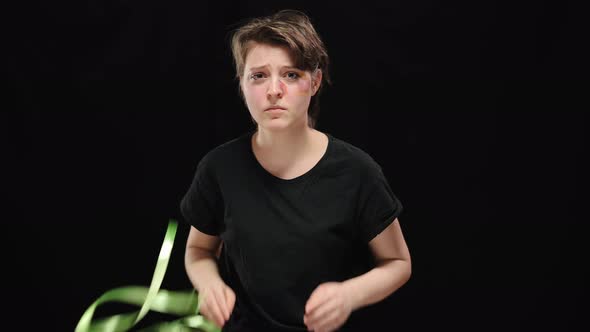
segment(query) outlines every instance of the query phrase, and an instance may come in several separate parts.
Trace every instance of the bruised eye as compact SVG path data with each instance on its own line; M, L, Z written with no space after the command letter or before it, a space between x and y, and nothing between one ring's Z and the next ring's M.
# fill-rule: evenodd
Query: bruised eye
M294 72L289 72L288 74L287 72L287 77L290 79L294 80L299 78L301 76L298 73Z

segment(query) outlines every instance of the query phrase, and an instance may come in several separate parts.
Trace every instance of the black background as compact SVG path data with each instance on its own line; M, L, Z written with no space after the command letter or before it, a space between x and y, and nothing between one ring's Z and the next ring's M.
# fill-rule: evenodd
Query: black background
M14 304L12 321L25 323L30 330L71 331L86 308L106 290L124 285L149 285L169 217L181 220L178 203L190 184L197 162L207 151L251 128L248 112L238 96L229 46L229 32L239 21L289 7L307 12L329 50L333 85L324 91L318 128L359 147L377 159L406 210L400 220L413 260L413 276L406 285L374 308L380 330L395 331L451 330L458 331L585 331L583 316L588 310L585 244L588 218L586 210L587 174L586 148L588 51L582 7L564 1L410 1L338 3L258 1L254 4L216 1L78 1L11 4L5 30L11 61L4 64L15 83L17 107L5 133L10 135L8 155L18 161L7 173L10 182L18 216L5 233L6 243L14 244L6 255L11 265L8 293ZM163 289L186 289L191 287L183 267L184 242L189 229L181 223ZM114 305L99 312L106 314L128 309ZM168 318L150 313L143 324Z

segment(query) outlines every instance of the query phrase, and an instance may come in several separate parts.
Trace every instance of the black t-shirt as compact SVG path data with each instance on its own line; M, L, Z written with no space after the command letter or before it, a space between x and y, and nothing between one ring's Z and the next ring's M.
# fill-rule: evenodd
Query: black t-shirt
M199 162L192 183L179 205L185 221L205 234L220 236L223 241L223 247L219 261L220 275L236 294L236 306L222 331L307 331L303 320L305 304L316 287L324 282L345 280L363 274L376 265L367 243L394 221L402 212L402 205L391 189L380 167L366 152L327 133L329 140L327 151L316 165L304 175L288 180L276 177L261 167L252 150L251 140L254 130L212 149ZM362 326L361 310L353 312L341 331L356 331L353 326Z

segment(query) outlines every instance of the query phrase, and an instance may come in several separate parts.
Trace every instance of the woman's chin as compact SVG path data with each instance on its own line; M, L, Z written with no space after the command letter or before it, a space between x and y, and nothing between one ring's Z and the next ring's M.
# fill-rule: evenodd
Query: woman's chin
M261 123L261 127L262 127L266 130L272 131L277 130L282 130L288 128L291 124L291 122L283 118L275 118L273 119L266 119Z

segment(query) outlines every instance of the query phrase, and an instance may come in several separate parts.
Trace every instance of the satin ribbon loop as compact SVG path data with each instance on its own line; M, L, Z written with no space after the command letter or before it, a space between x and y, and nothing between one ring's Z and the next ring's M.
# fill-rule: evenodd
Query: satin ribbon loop
M117 288L107 291L88 307L80 319L74 332L111 332L128 331L140 322L150 310L171 315L179 316L182 318L169 322L157 323L141 330L143 332L192 332L196 331L211 332L221 332L220 328L210 321L198 314L200 306L199 297L194 289L182 291L171 291L160 289L170 259L178 224L175 220L170 219L149 289L141 286L130 286ZM98 306L110 302L117 302L140 306L140 310L128 313L119 314L99 319L93 321L94 314Z

